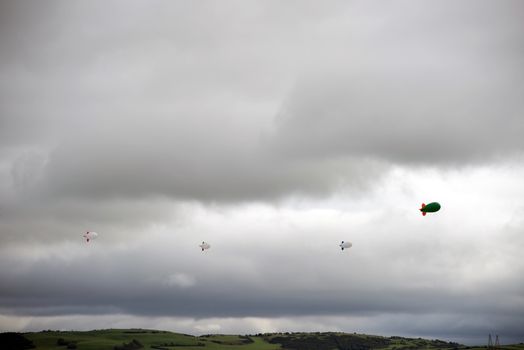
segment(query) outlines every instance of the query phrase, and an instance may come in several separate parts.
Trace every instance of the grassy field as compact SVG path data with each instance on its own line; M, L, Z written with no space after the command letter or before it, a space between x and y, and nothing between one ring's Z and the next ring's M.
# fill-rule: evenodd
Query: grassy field
M69 332L47 331L32 333L22 333L24 337L32 341L37 350L65 350L69 349L88 350L121 350L146 349L169 350L181 349L186 350L268 350L285 349L308 350L370 350L374 349L397 350L431 349L440 350L486 350L486 347L469 347L459 344L437 340L433 340L396 337L384 337L369 335L327 332L323 333L270 333L247 336L235 335L213 335L195 336L164 331L137 329L110 329L83 332L67 331ZM524 350L524 344L500 346L499 350ZM0 344L1 349L6 348Z
M28 339L32 341L38 350L67 350L69 344L75 344L77 350L112 350L117 346L122 346L130 343L135 340L142 344L144 349L165 349L172 350L176 349L193 350L233 349L244 350L265 350L282 349L278 345L267 343L260 337L244 337L236 335L211 335L198 337L189 335L164 331L128 329L113 329L109 330L98 330L86 332L61 332L49 331L34 333L24 333L23 335ZM63 339L60 343L64 345L58 345L59 339Z

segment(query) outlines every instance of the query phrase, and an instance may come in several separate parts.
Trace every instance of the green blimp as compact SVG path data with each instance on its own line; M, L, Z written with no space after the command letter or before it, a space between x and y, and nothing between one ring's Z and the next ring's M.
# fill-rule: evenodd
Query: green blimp
M432 202L428 204L427 205L423 203L422 204L420 209L419 209L422 213L423 217L424 216L429 212L436 212L440 210L441 206L438 202Z

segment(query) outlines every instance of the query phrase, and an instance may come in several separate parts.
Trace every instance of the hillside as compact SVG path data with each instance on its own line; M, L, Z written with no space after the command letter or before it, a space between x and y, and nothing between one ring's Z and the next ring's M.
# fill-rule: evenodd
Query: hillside
M33 349L42 350L65 350L69 349L90 350L129 350L142 349L173 350L177 349L190 350L274 350L278 349L301 350L369 350L373 349L396 350L434 349L443 350L459 349L464 350L482 350L486 347L467 347L463 345L439 340L432 340L397 337L385 337L370 335L327 332L323 333L270 333L251 335L221 335L217 334L198 336L163 331L139 329L111 329L107 330L96 330L83 332L69 331L65 332L55 331L45 331L33 333L0 333L0 348L7 350L29 349L32 341ZM524 350L524 344L500 347L504 350Z

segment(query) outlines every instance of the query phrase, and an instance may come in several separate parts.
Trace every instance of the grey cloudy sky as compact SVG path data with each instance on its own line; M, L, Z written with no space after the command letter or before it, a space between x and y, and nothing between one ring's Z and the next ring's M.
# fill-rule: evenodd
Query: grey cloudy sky
M0 281L0 330L83 329L118 327L149 327L197 334L210 332L319 331L326 330L438 338L482 345L490 332L500 334L502 342L524 342L524 264L521 253L524 245L524 65L524 4L519 1L148 1L98 1L0 2ZM441 212L422 218L417 208L429 200L442 202ZM87 245L80 237L87 229L99 232L99 239ZM341 252L337 246L344 239L354 243L349 251ZM197 245L206 239L213 247L202 255Z

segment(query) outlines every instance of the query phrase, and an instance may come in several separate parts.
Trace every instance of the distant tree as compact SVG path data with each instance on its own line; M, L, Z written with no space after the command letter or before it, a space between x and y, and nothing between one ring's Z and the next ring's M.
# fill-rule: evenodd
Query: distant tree
M20 350L31 349L35 348L33 342L26 338L22 334L11 332L5 333L0 333L0 345L2 349L16 350Z
M75 349L77 348L77 344L76 346L77 341L66 340L62 338L59 338L56 343L58 347L59 346L64 346L68 349Z
M132 350L139 349L143 348L143 346L140 342L135 339L134 339L129 343L123 343L123 345L121 346L116 346L112 349L117 350Z

